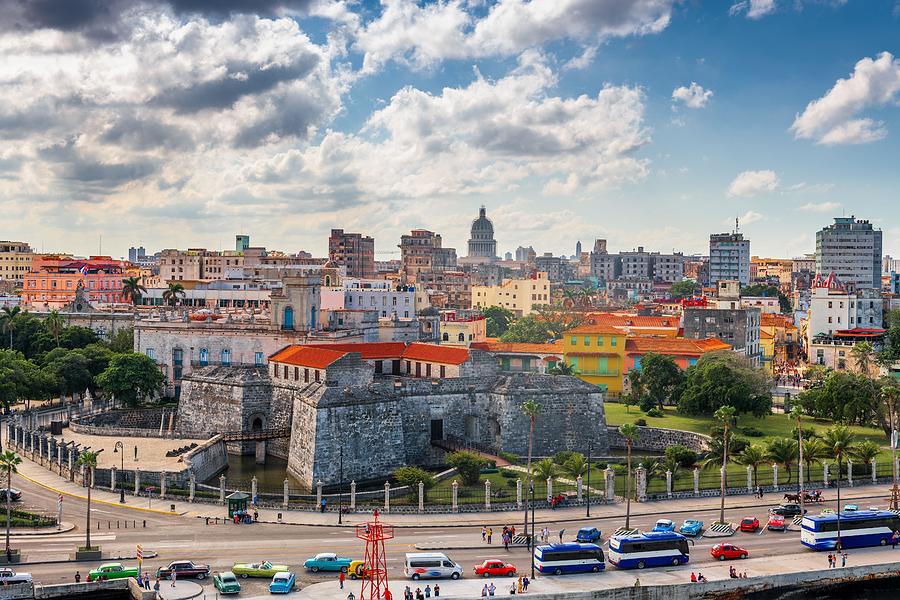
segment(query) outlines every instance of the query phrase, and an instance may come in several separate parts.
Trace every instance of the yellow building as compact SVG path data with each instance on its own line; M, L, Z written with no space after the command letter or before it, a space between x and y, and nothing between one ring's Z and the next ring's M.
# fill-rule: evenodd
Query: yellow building
M550 304L550 285L547 274L539 271L534 278L520 279L504 279L500 285L492 286L472 286L471 293L472 308L482 309L492 306L499 306L512 312L517 317L530 315L534 306Z
M31 270L33 253L28 244L23 242L7 241L0 241L0 280L13 282L16 286L21 287L25 275Z
M478 343L486 341L486 318L479 314L470 314L466 311L446 311L441 314L440 325L440 337L442 345L462 346L467 347L473 343Z
M565 361L577 373L579 378L587 382L598 386L611 395L618 396L623 391L623 378L625 370L626 333L613 327L605 325L582 325L565 333L563 337L563 350Z

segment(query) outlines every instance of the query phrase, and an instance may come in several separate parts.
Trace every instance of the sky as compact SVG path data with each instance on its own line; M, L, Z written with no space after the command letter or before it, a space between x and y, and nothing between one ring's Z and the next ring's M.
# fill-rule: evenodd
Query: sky
M486 206L502 254L530 244L540 253L572 254L579 239L587 251L595 238L606 238L611 252L636 248L705 254L710 233L732 231L736 217L756 256L789 257L814 251L815 231L843 214L869 220L884 231L884 252L900 256L900 0L0 0L0 238L27 241L37 250L125 256L128 247L233 249L235 233L250 234L253 245L324 256L331 227L374 236L378 260L396 259L400 235L416 227L437 231L462 257L479 206Z

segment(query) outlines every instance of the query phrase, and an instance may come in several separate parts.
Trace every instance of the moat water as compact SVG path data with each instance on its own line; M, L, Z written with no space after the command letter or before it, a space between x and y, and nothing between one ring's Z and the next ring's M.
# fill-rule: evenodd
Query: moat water
M235 488L249 491L251 487L251 481L254 476L258 479L258 488L260 493L283 494L283 480L288 479L291 492L296 493L310 492L309 489L287 473L287 460L270 456L266 456L266 463L262 465L257 464L253 455L240 456L229 454L227 458L229 467L223 472L226 477L226 487L230 489ZM218 475L205 482L207 485L218 486L219 475Z

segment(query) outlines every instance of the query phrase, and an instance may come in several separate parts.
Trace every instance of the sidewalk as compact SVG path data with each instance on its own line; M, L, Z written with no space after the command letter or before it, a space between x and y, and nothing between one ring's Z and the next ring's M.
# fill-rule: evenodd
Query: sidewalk
M126 491L126 504L119 504L119 493L94 487L91 501L143 513L174 516L224 518L227 512L223 505L154 498L151 503L158 508L147 508L145 495L138 499ZM404 514L383 514L381 518L397 527L467 527L518 522L525 515L523 510L503 512L487 512ZM720 501L717 496L697 498L664 500L632 504L632 516L689 515L700 510L718 509ZM24 458L18 469L18 475L46 489L71 497L86 499L86 488L67 480ZM281 524L337 527L337 514L333 512L320 512L259 508L259 521L266 523L279 523L278 514L282 515ZM889 489L875 484L841 489L842 502L857 500L862 505L888 505ZM552 523L586 521L584 505L555 509L540 508L535 511L535 523ZM726 509L757 508L761 505L777 505L781 500L781 494L770 493L761 501L751 495L731 496L726 499ZM591 506L592 519L619 518L623 513L623 505L618 503ZM371 512L343 514L343 527L350 527L370 521L372 517ZM811 511L834 505L835 493L834 489L825 489L824 493L829 503L809 506ZM166 510L174 504L174 511Z

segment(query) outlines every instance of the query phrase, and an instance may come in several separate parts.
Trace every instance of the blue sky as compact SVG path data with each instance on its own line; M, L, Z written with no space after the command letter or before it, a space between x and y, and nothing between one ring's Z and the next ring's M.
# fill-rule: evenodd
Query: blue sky
M239 230L270 248L324 253L329 228L340 227L373 235L384 259L407 230L424 226L442 233L446 243L463 249L479 204L487 205L502 252L531 244L540 252L572 254L575 242L607 237L612 251L633 247L703 253L709 233L730 230L737 215L756 255L791 256L814 250L814 231L844 213L869 219L885 231L885 252L900 254L900 219L897 204L900 116L900 4L894 0L747 0L743 2L652 0L449 0L445 2L304 0L230 1L235 11L224 15L214 2L171 0L112 0L108 12L51 19L0 0L13 25L0 33L0 154L0 204L8 218L0 237L26 240L39 248L90 253L102 234L104 251L121 256L129 246L230 248Z

